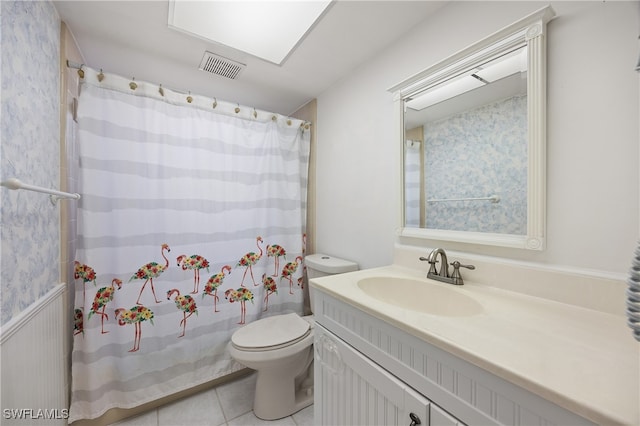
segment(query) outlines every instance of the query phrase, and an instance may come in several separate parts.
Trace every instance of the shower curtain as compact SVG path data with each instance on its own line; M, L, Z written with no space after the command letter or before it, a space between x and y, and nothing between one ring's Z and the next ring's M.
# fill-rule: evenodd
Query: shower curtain
M420 227L421 194L420 193L421 187L420 183L421 175L421 141L406 140L404 147L404 181L405 219L404 227Z
M85 68L78 108L79 188L82 198L78 207L75 275L75 320L72 359L72 401L69 421L99 417L112 407L131 408L223 376L243 367L231 360L225 348L233 331L261 317L285 313L303 314L303 264L307 176L309 155L308 123L196 96L180 94L155 85L137 82Z

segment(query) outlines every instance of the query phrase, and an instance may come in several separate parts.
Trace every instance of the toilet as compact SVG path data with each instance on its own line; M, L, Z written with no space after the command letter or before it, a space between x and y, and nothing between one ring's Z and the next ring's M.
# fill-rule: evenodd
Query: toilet
M267 317L248 324L234 332L228 345L228 351L237 362L257 371L257 375L253 411L258 418L265 420L275 420L289 416L313 403L313 337L314 319L312 315L302 317L294 313ZM353 262L322 254L313 254L305 257L304 261L309 279L325 276L358 270L358 265ZM310 290L311 309L313 309L313 298Z

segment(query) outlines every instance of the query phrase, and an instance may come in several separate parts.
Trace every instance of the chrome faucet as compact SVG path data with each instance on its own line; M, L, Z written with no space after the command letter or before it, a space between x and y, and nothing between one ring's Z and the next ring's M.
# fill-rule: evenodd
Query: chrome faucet
M441 248L436 248L429 254L428 258L420 257L420 261L427 261L430 265L429 271L426 278L436 279L435 280L456 285L462 285L464 284L459 268L463 267L471 270L475 269L475 265L464 265L457 261L452 262L451 264L454 268L453 273L449 276L449 264L445 250ZM437 270L436 266L438 255L440 255L441 263L439 271Z
M444 249L440 248L435 248L437 249L432 250L428 257L428 261L431 266L433 270L432 274L442 278L449 278L449 270L448 266L449 266L446 253ZM439 254L441 258L441 265L440 269L438 273L436 273L435 266L437 258Z

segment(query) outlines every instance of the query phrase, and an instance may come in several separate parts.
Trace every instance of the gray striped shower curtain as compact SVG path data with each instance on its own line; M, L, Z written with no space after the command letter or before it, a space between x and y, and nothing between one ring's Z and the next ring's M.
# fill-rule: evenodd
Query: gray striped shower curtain
M97 81L83 82L79 100L77 134L80 203L78 209L75 269L75 317L72 359L72 401L69 421L97 418L111 408L131 408L218 378L241 368L224 350L234 330L262 317L282 313L303 313L303 264L309 136L301 122L277 115L241 117L210 110L163 100L167 88L154 97L133 93L133 87L107 88Z

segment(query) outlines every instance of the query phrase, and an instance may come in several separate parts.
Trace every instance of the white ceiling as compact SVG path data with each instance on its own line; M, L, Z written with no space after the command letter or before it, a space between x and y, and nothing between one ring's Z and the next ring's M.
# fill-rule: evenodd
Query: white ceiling
M71 30L82 53L87 66L143 81L153 82L181 92L189 92L281 114L289 115L314 98L410 30L446 3L427 0L415 1L335 1L281 66L276 65L231 48L188 35L168 27L169 0L120 1L53 1L61 18ZM247 65L236 80L198 70L200 62L206 50Z

